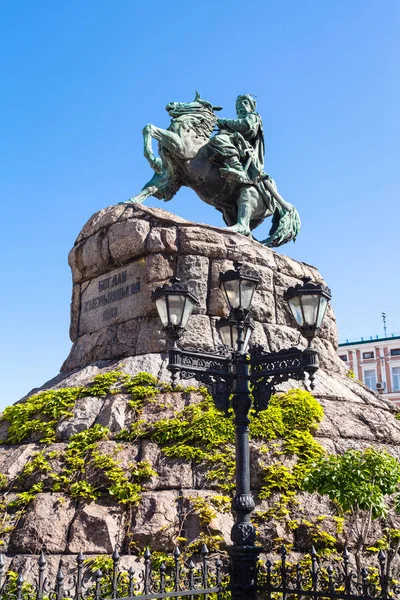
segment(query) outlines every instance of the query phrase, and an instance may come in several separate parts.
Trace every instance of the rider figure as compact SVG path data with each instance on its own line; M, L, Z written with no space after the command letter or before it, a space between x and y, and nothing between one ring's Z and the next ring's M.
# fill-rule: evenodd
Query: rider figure
M239 95L236 101L237 120L218 119L219 132L210 140L211 153L210 158L214 163L221 164L220 172L228 180L246 184L250 184L260 179L264 174L263 170L264 162L264 141L262 119L256 111L255 113L256 103L252 95Z

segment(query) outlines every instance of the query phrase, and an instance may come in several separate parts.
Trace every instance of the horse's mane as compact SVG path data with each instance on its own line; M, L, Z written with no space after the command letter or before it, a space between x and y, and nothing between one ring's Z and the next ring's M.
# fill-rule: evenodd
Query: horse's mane
M186 111L177 117L172 119L171 124L179 120L183 120L188 117L192 120L192 127L198 135L200 135L208 139L210 138L217 120L217 118L213 112L206 107L202 110L196 107L193 111L189 110Z

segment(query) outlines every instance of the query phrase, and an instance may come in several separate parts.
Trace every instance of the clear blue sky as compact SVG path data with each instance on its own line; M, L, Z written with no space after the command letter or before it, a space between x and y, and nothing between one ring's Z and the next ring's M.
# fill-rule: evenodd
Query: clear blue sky
M95 211L136 194L151 173L142 153L141 129L148 121L165 128L169 120L164 108L168 101L192 99L196 87L205 98L224 107L221 117L234 117L235 97L240 93L254 93L264 122L267 149L266 169L276 180L283 196L298 207L303 225L297 243L284 246L280 252L317 266L332 289L341 338L382 332L380 312L387 311L389 331L400 331L399 274L400 4L398 0L347 0L201 1L84 0L3 0L0 7L1 119L0 159L1 231L1 294L0 407L9 404L56 374L70 347L68 335L71 279L66 256L82 226ZM189 219L222 226L221 215L198 200L192 192L183 188L172 202L161 206ZM261 239L266 237L267 225L258 232ZM148 205L161 205L153 198Z

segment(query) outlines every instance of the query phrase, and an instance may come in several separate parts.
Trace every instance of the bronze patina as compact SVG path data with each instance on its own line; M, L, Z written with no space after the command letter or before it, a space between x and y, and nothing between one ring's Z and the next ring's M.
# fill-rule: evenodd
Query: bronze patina
M191 187L204 202L213 206L222 213L225 222L230 230L249 236L252 230L262 223L266 217L272 216L272 224L268 238L261 243L274 248L295 239L300 229L300 219L296 208L281 197L272 178L264 172L264 137L262 120L256 109L256 101L250 94L240 95L236 101L237 119L218 119L215 113L223 108L204 100L197 91L193 102L171 102L165 107L172 120L167 131L148 123L143 130L144 140L144 154L155 173L138 195L130 199L127 203L143 203L150 195L169 202L182 186ZM152 146L152 139L159 141L159 156L155 156Z

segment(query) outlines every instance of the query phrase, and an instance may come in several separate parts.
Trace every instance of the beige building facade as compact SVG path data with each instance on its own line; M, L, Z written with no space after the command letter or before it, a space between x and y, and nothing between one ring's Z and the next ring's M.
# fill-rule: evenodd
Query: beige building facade
M359 380L364 382L367 386L381 394L385 398L395 403L400 406L400 332L387 337L379 337L361 338L357 340L347 340L339 344L338 351L339 356L348 366L354 373L355 377Z

